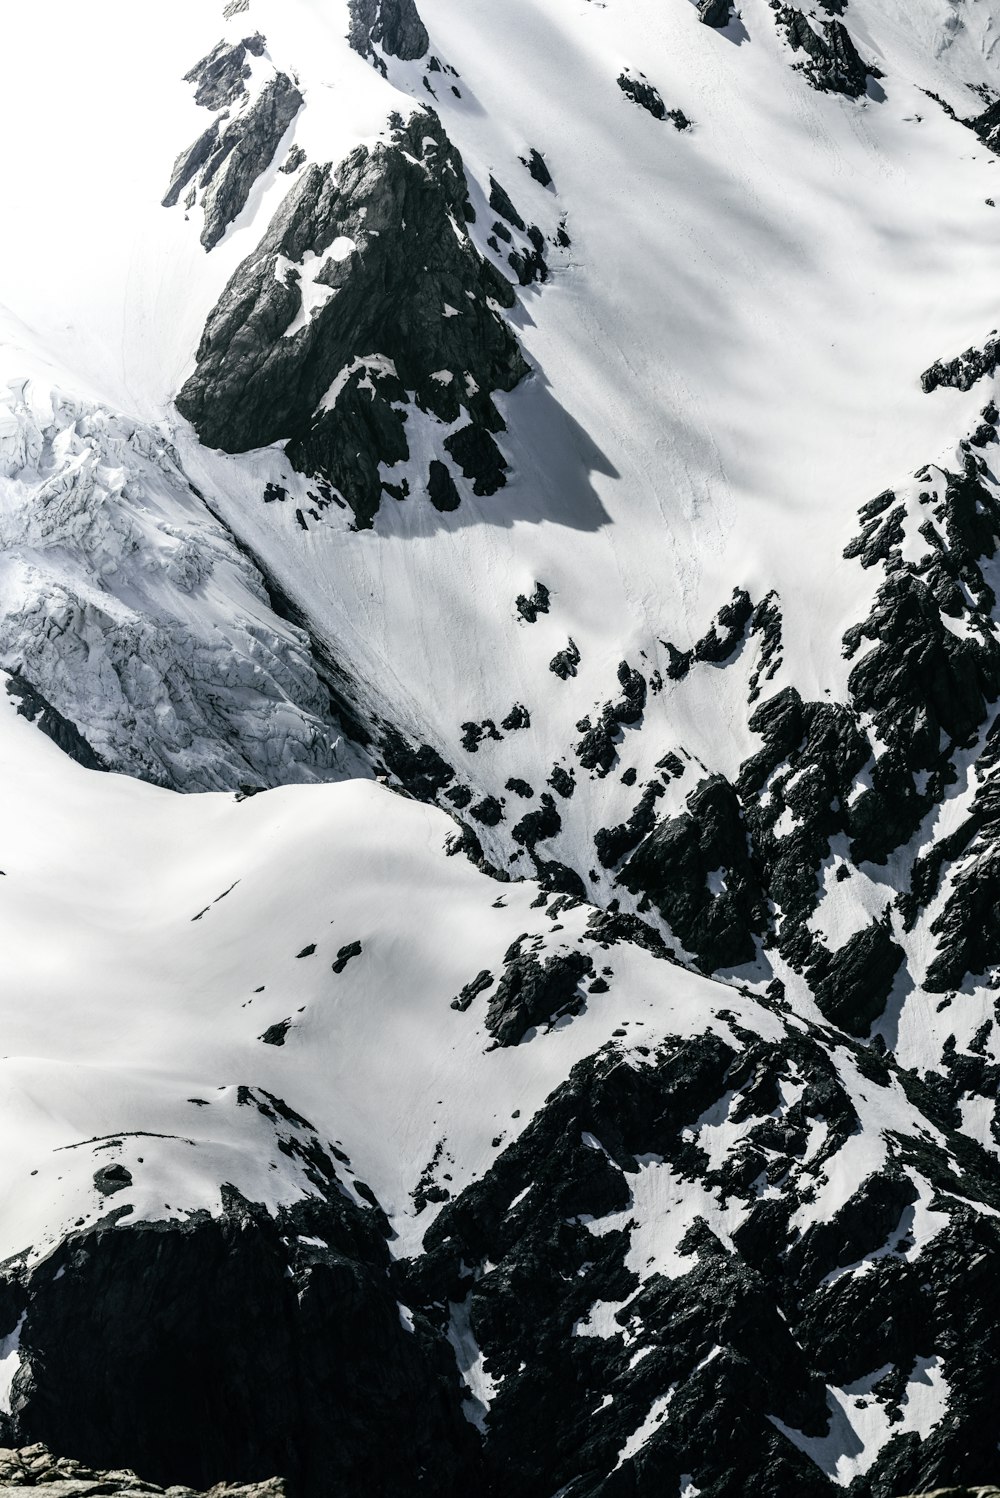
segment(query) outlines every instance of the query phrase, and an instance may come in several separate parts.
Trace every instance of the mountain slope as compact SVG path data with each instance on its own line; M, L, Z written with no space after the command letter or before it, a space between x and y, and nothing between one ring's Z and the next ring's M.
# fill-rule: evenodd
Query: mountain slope
M16 52L46 67L2 65L9 138L26 120L33 149L12 153L7 188L22 227L0 244L0 629L7 1162L0 1399L8 1441L42 1440L95 1466L126 1463L162 1482L285 1475L293 1492L735 1495L847 1492L862 1498L995 1475L997 1151L995 709L997 705L996 22L982 0L766 5L419 0L231 0L223 11L180 0L166 26L114 0L97 14L18 15ZM81 1399L97 1346L105 1375Z

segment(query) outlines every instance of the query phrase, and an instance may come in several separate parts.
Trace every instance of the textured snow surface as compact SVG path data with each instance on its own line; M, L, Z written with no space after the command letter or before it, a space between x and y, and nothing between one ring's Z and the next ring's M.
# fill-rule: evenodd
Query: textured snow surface
M20 671L74 722L106 760L147 778L192 789L334 778L359 766L331 720L329 695L318 678L307 636L275 615L260 574L186 479L165 433L25 380L0 395L0 662Z

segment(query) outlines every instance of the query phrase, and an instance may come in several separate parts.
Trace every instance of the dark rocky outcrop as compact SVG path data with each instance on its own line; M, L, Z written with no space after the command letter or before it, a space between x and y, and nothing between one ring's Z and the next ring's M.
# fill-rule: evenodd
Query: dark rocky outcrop
M205 443L235 453L284 440L293 465L332 484L353 509L358 526L370 526L384 492L379 464L392 465L409 457L405 423L415 407L450 423L466 412L468 424L443 444L480 494L493 493L504 481L505 463L493 438L504 427L489 392L512 389L528 371L516 340L494 307L513 304L513 288L453 226L465 222L467 187L461 161L433 111L419 110L406 125L397 117L389 141L355 150L336 172L312 165L296 181L257 248L237 270L205 327L194 372L176 400ZM311 316L304 309L304 278L315 286ZM436 494L450 503L452 493L436 469ZM445 304L463 308L459 317L442 317Z
M981 113L962 122L975 132L986 146L995 152L1000 148L1000 99L990 98L989 94L983 91L984 100L988 100L987 107Z
M561 829L562 822L553 798L548 792L541 792L539 809L526 814L512 829L511 834L514 841L529 850L534 849L536 843L556 836Z
M129 1171L119 1163L114 1163L101 1168L94 1174L94 1184L97 1190L103 1195L110 1196L131 1186L133 1178Z
M292 145L283 163L279 169L282 174L290 175L297 171L305 162L307 158L304 149L298 145Z
M362 943L356 940L341 947L338 951L336 960L332 965L333 972L338 974L343 972L349 962L362 954Z
M949 361L936 361L921 375L921 385L924 393L931 393L940 386L949 386L966 392L980 379L993 375L1000 364L1000 340L994 332L980 349L973 346Z
M515 244L515 231L518 237L518 244L506 254L506 261L523 287L536 280L542 282L548 278L548 268L543 253L545 237L536 225L527 223L516 207L506 189L491 175L489 179L489 206L499 217L493 224L487 243L501 259L505 255L499 240L507 247Z
M492 209L515 228L524 232L526 228L525 222L513 203L505 188L492 175L489 180L489 204Z
M928 1319L941 1330L957 1315L949 1262L969 1221L960 1208L935 1253L907 1262L906 1214L915 1197L906 1145L823 1222L800 1233L791 1223L814 1175L858 1127L858 1117L822 1041L803 1032L765 1043L735 1025L735 1042L708 1033L645 1051L641 1064L614 1045L581 1063L484 1176L445 1205L427 1232L424 1257L409 1266L411 1293L426 1303L461 1305L495 1386L484 1439L488 1465L512 1494L550 1494L568 1486L595 1498L683 1491L680 1480L718 1498L830 1498L839 1490L774 1424L820 1438L830 1428L826 1384L845 1386L885 1362L895 1371L872 1401L898 1402L923 1347ZM723 1203L746 1203L747 1219L726 1245L695 1212L670 1271L635 1275L636 1225L651 1210L639 1190L645 1169L682 1183L696 1178ZM973 1456L946 1422L939 1447L890 1444L880 1456L863 1498L896 1492L918 1472L933 1476L950 1458L972 1475L988 1457L985 1440ZM714 1172L691 1134L719 1109L744 1136ZM672 1410L632 1458L622 1458L632 1436L668 1394ZM805 1141L817 1127L827 1135L818 1157L804 1165ZM985 1159L977 1158L962 1189L981 1189ZM921 1162L931 1173L952 1168L944 1152ZM975 1240L998 1239L993 1220L981 1218ZM865 1062L873 1088L892 1086L887 1070L877 1075ZM872 1254L869 1273L837 1275ZM796 1102L783 1101L783 1088L794 1076ZM985 1262L976 1297L987 1294Z
M632 852L653 829L656 822L655 804L664 794L663 786L654 780L647 785L627 822L609 829L601 828L595 833L594 842L599 861L604 868L612 868L628 853Z
M821 91L841 93L851 97L860 97L866 93L869 79L882 76L876 68L862 60L846 27L838 19L825 22L811 19L794 7L780 6L776 9L776 18L783 29L793 52L804 52L806 61L798 64L813 87Z
M573 795L575 788L575 781L572 771L568 771L562 766L557 764L553 766L547 783L564 799L568 799Z
M505 965L504 972L489 1003L486 1018L486 1027L500 1046L516 1045L531 1028L556 1019L560 1014L570 1012L583 1003L578 994L579 984L593 972L592 958L578 950L555 954L541 962L531 951L522 955L519 949Z
M596 772L599 778L607 775L617 759L617 746L622 738L621 728L637 725L641 722L647 702L647 684L643 675L622 660L616 673L623 692L620 699L603 703L595 723L588 717L579 721L576 728L584 735L574 748L583 768Z
M527 157L520 158L534 180L544 187L553 186L553 179L543 156L536 148L532 148Z
M492 795L488 795L470 807L470 815L482 825L493 827L499 825L503 818L503 809L499 800Z
M501 727L508 732L528 729L531 725L530 715L526 707L520 703L515 703L501 721Z
M432 459L429 466L428 485L428 494L432 504L439 512L446 513L456 510L460 503L460 495L453 477L446 464L437 459Z
M259 58L263 56L266 45L264 37L257 33L234 44L221 41L185 75L185 81L195 86L195 104L217 112L236 103L246 92L246 82L250 76L251 68L247 59L252 56Z
M235 46L221 44L186 77L196 84L196 102L219 115L195 142L177 157L163 206L174 207L189 188L189 207L199 199L205 215L201 239L207 251L212 249L243 210L259 177L271 164L286 133L302 106L303 98L295 83L286 74L276 73L251 101L244 82L249 73L246 55L262 56L265 40L257 35Z
M386 727L382 739L382 749L386 765L403 787L418 799L431 800L455 779L455 771L430 744L414 746L392 727Z
M472 481L473 493L480 497L491 495L506 484L507 464L487 425L472 422L444 440L444 447L460 468L464 477Z
M968 974L977 977L992 972L1000 960L1000 932L996 918L1000 895L1000 791L994 778L1000 744L995 722L978 765L983 776L966 819L949 837L941 840L915 868L910 901L901 904L910 919L935 893L944 868L952 864L951 884L943 908L930 927L938 946L923 983L931 991L942 992L959 987Z
M786 1433L819 1438L831 1430L827 1387L845 1387L889 1365L869 1396L893 1421L908 1384L934 1350L963 1419L943 1421L928 1440L889 1440L857 1493L878 1498L958 1470L974 1481L990 1469L990 1438L970 1442L960 1426L973 1407L985 1412L996 1378L982 1354L999 1343L986 1243L1000 1244L995 1221L937 1197L949 1224L917 1257L909 1233L915 1160L936 1184L998 1200L996 1165L951 1134L946 1147L925 1145L916 1134L890 1139L887 1164L865 1176L842 1206L802 1230L792 1221L810 1199L810 1185L860 1126L839 1068L818 1031L789 1029L783 1039L764 1041L727 1016L733 1038L707 1033L631 1053L625 1041L581 1062L484 1176L446 1204L425 1235L425 1254L409 1266L411 1294L426 1304L461 1306L494 1386L484 1438L488 1469L502 1476L502 1491L529 1498L570 1487L595 1498L639 1498L692 1486L717 1498L833 1498L838 1489ZM637 1225L656 1211L641 1188L644 1171L657 1172L681 1200L685 1183L696 1179L722 1206L742 1205L744 1220L725 1243L695 1211L669 1271L637 1273ZM990 1324L976 1327L976 1372L970 1375L960 1329L963 1284L959 1264L966 1233L981 1253L969 1293ZM714 1170L697 1143L701 1120L724 1117L740 1136ZM851 1043L869 1091L890 1093L894 1085L890 1063ZM647 1417L669 1395L670 1417L654 1424ZM624 1455L640 1427L648 1439ZM821 1136L824 1143L811 1155L806 1142Z
M55 1498L95 1498L99 1495L115 1495L119 1498L148 1498L152 1495L169 1494L169 1498L287 1498L284 1481L278 1478L246 1484L220 1483L203 1494L182 1485L171 1485L169 1489L142 1479L129 1470L112 1472L95 1470L72 1458L56 1456L41 1442L18 1449L0 1448L0 1495L40 1488L45 1489Z
M758 700L765 683L775 676L783 661L782 650L782 617L777 595L772 591L756 605L750 619L749 633L759 643L759 656L750 677L748 699L751 704Z
M969 450L961 473L941 472L923 529L930 548L919 566L903 563L897 546L890 545L884 565L886 577L869 618L845 636L845 654L850 658L865 639L874 642L850 672L849 685L857 712L869 714L888 753L880 755L871 772L872 787L852 805L852 830L858 855L882 862L892 848L914 832L930 803L951 777L950 760L957 746L972 747L1000 689L1000 644L989 629L969 629L958 635L948 620L973 619L992 610L995 598L979 562L995 554L1000 536L1000 504L984 480L984 463ZM929 778L922 794L915 789L913 777L921 773Z
M231 1475L261 1480L280 1470L300 1498L425 1492L456 1497L476 1484L476 1440L460 1412L452 1352L419 1316L409 1328L401 1321L380 1209L359 1207L341 1190L330 1158L315 1156L319 1195L273 1217L228 1188L222 1217L197 1212L185 1221L96 1227L64 1241L40 1266L4 1284L4 1306L26 1310L20 1342L22 1360L5 1425L8 1441L44 1441L96 1468L132 1467L163 1484L180 1481L202 1489Z
M501 740L502 736L497 730L495 723L492 719L485 719L480 722L468 721L462 723L462 747L468 753L477 753L480 743L487 739Z
M653 115L654 120L663 120L666 116L666 107L659 90L653 86L643 72L637 76L632 73L619 73L618 78L618 87L627 99L631 99L649 114Z
M736 588L730 601L719 609L715 619L704 636L700 638L690 650L682 651L670 642L661 642L668 653L667 675L674 680L683 680L696 662L703 662L720 665L732 658L745 638L747 627L762 628L771 621L765 618L767 605L773 606L773 594L756 610L749 595L744 589ZM780 641L780 614L778 620L778 637Z
M535 870L535 874L541 889L545 892L569 897L581 902L587 898L584 882L576 870L557 860L540 858L533 846L529 850Z
M32 723L72 759L85 768L93 770L106 770L105 762L92 748L74 724L57 711L20 673L15 671L8 676L6 683L6 694L16 702L18 714Z
M469 1008L473 1001L480 993L493 986L495 980L492 974L488 969L483 969L477 976L463 987L458 995L451 1002L451 1008L464 1012Z
M689 128L690 122L679 109L668 110L660 93L642 73L634 74L626 70L617 78L618 86L627 98L644 109L657 120L670 119L678 131Z
M719 775L705 780L688 796L686 813L657 825L618 874L618 883L657 908L676 936L705 972L751 961L756 953L752 934L762 932L766 923L766 907L758 876L751 861L735 789Z
M581 657L579 650L571 636L565 648L557 653L549 663L549 669L564 681L576 676Z
M850 541L843 551L845 559L859 559L864 569L891 560L893 551L901 545L904 539L902 523L905 516L905 506L895 504L895 493L887 491L859 509L862 531Z
M728 25L731 15L731 7L730 0L698 0L698 11L699 19L703 24L716 29L723 29Z
M551 596L549 589L543 584L536 581L534 590L530 597L520 593L516 599L516 607L519 615L528 623L535 623L540 614L548 614Z
M861 1038L866 1038L872 1025L881 1015L904 956L903 949L892 939L890 921L886 917L872 922L832 954L823 948L808 970L810 984L820 1010L836 1025Z
M351 25L349 35L351 46L362 56L374 59L376 46L385 54L406 61L412 61L424 57L429 49L429 37L413 0L350 0Z
M518 777L509 777L505 785L505 789L519 796L524 799L532 799L534 796L534 791L530 784L524 780Z

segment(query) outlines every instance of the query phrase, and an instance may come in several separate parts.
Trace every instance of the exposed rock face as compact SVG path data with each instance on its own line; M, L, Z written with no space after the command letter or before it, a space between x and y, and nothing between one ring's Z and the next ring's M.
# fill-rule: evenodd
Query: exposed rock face
M699 0L698 8L699 20L704 24L716 29L723 29L730 21L731 9L730 0Z
M490 999L486 1021L487 1027L501 1046L517 1044L530 1028L555 1019L578 1003L577 989L582 980L593 971L592 958L577 951L554 955L541 962L530 952L522 954L519 948L506 964L495 993Z
M670 643L666 647L670 656L669 674L672 679L684 679L695 662L721 663L731 658L743 640L748 624L756 623L754 606L749 594L745 590L736 588L731 601L721 607L708 631L690 650L682 652Z
M385 1237L386 1221L378 1206L359 1206L338 1186L335 1164L319 1147L312 1150L317 1196L274 1217L230 1191L222 1218L196 1213L183 1222L104 1226L64 1241L45 1262L3 1285L4 1318L25 1314L20 1336L21 1366L15 1379L10 1414L0 1420L8 1439L25 1442L40 1438L94 1466L134 1467L161 1484L181 1481L201 1490L233 1472L260 1481L278 1469L302 1498L426 1492L460 1497L477 1478L476 1440L460 1409L451 1351L422 1318L402 1319ZM148 1419L153 1409L170 1410L170 1420Z
M548 614L550 606L550 590L543 584L536 581L534 591L530 597L522 594L517 596L516 607L519 615L528 623L535 623L541 614Z
M59 713L16 671L7 678L6 693L16 701L18 713L32 722L65 753L85 768L99 770L107 769L103 761L90 746L73 723Z
M536 148L532 148L527 158L521 157L522 161L535 181L545 188L553 185L553 179L543 156Z
M804 53L806 59L800 66L812 85L819 90L845 94L851 97L860 97L867 91L868 78L880 76L877 69L862 60L847 29L838 19L828 22L812 21L799 10L787 6L777 9L776 16L785 33L793 51Z
M750 862L735 791L719 776L703 783L689 798L687 815L660 824L633 855L618 879L631 892L644 894L661 912L686 949L697 954L706 971L750 961L754 953L752 934L763 928L764 904L759 882Z
M427 53L429 46L429 37L413 0L350 0L351 27L349 37L352 47L363 56L377 58L376 47L386 54L407 61L419 59Z
M412 794L421 799L430 800L454 779L455 772L432 746L426 744L416 747L409 745L398 732L390 728L385 733L383 740L383 750L386 764L402 785Z
M253 73L249 58L263 59L265 50L264 38L257 34L234 46L220 43L185 78L196 86L195 102L219 116L191 146L177 157L163 206L174 207L189 188L188 207L200 200L205 215L201 239L207 251L215 247L248 202L254 183L271 164L304 99L293 81L267 63L259 65L266 80L254 94L246 86Z
M638 898L640 913L652 909L706 972L755 959L755 942L772 945L805 981L824 1014L848 1032L865 1037L883 1012L903 961L902 932L913 928L941 889L927 933L932 952L924 980L931 991L946 993L1000 961L991 912L1000 892L995 779L999 740L990 714L1000 694L1000 654L994 625L990 561L1000 544L1000 506L990 468L979 452L995 441L996 411L992 404L961 451L959 466L921 470L908 497L888 490L860 509L861 530L845 549L845 558L884 575L868 617L845 633L844 654L851 664L848 705L803 701L793 687L759 700L747 726L764 741L731 784L721 777L702 779L687 795L687 814L662 817L663 784L654 779L643 786L624 821L596 831L597 862L614 873L615 886ZM909 886L898 892L887 883L879 905L846 939L830 943L818 913L830 887L867 861L879 868L912 839L955 777L959 756L975 754L975 778L949 831L914 858ZM734 663L756 635L760 657L750 677L749 706L781 663L781 617L773 597L757 605L739 588L705 636L685 652L668 643L667 676L680 681L707 665ZM609 773L619 752L621 723L642 731L647 699L658 689L622 662L623 699L577 725L586 732L577 746L581 767L599 778ZM690 772L676 756L665 755L658 765L663 783ZM924 546L920 560L904 560L903 547L916 534Z
M504 427L490 392L512 389L528 371L515 339L496 309L514 302L511 285L476 253L465 232L467 188L461 162L433 112L420 110L404 125L398 119L388 143L358 148L333 175L314 165L293 186L259 246L235 274L204 330L196 369L176 400L205 443L234 453L284 440L295 467L333 483L350 504L359 526L371 525L384 491L379 465L399 465L408 459L407 421L424 411L455 428L442 444L479 493L490 494L504 483L505 464L493 436ZM439 507L453 506L451 489L437 468L431 478Z
M930 393L940 386L949 386L964 391L969 390L980 379L993 374L1000 363L1000 340L992 335L981 348L972 347L949 361L937 361L921 375L921 384L925 393Z
M217 112L234 104L247 93L247 81L253 76L249 57L261 58L265 50L265 39L257 33L235 44L219 43L185 75L185 81L195 86L195 102L200 106Z
M994 99L982 113L962 122L969 126L991 150L996 151L1000 148L1000 99Z
M221 131L218 146L209 156L201 170L200 181L204 189L202 202L206 219L201 238L206 250L212 250L245 207L256 181L272 162L287 131L303 103L302 95L292 81L279 73L263 90L238 121L237 128Z
M618 86L627 97L658 119L663 119L666 114L666 107L658 90L646 80L645 75L634 76L629 73L622 73L618 79Z
M931 900L950 863L950 890L931 928L938 942L937 952L929 967L925 982L932 991L943 992L960 986L967 975L987 974L1000 958L1000 946L994 915L1000 895L1000 814L995 777L998 748L997 720L993 720L980 761L982 779L965 819L915 870L914 888L920 893L907 905L906 914L912 919L920 902Z
M604 703L593 725L589 717L579 721L576 728L584 734L574 750L583 769L595 771L600 778L606 775L614 765L623 728L640 725L647 702L647 682L640 672L621 660L617 672L618 678L623 694L619 700ZM557 669L552 662L550 669Z
M570 636L566 647L554 656L549 665L549 669L562 680L566 680L576 675L581 658L579 649Z
M656 821L655 809L656 803L664 794L663 785L657 781L651 781L644 789L637 804L627 822L609 829L599 828L593 840L600 863L606 868L614 867L624 855L634 850L654 828Z
M626 96L657 119L662 120L669 117L679 131L688 128L690 123L680 110L668 111L660 93L646 78L644 74L635 75L627 71L618 76L618 86Z
M868 618L845 634L844 655L855 660L849 679L850 706L805 702L790 688L762 701L748 721L765 746L743 764L732 789L721 779L705 781L688 800L689 816L654 824L660 791L648 785L627 822L597 834L600 863L610 867L631 851L616 883L654 905L682 943L709 970L751 958L753 938L771 930L783 958L804 975L824 1014L851 1033L864 1036L882 1011L904 956L887 909L894 902L909 929L943 883L947 891L929 930L936 949L926 973L927 987L943 993L1000 960L990 916L1000 888L993 775L998 743L992 728L980 739L1000 690L1000 647L987 620L995 601L985 568L1000 542L1000 510L986 463L966 442L961 470L921 471L918 494L905 503L890 491L861 508L862 531L846 548L845 557L885 574ZM822 869L837 838L852 861L883 865L916 831L954 776L954 758L978 745L977 786L949 834L915 860L910 887L897 896L887 887L882 913L833 951L809 926L823 894ZM692 652L671 651L670 674L682 679L702 660L731 659L755 610L740 592ZM919 562L903 561L903 539L917 527L926 551ZM990 406L974 439L981 446L991 441L997 412Z
M120 1498L141 1498L169 1493L169 1498L285 1498L286 1490L283 1480L276 1478L257 1483L217 1484L204 1494L187 1487L172 1484L168 1489L141 1479L130 1471L97 1471L74 1459L53 1455L43 1443L37 1443L20 1449L0 1448L0 1498L29 1489L43 1488L50 1498L96 1498L100 1495L116 1495Z
M914 1241L915 1172L942 1194L951 1170L961 1173L964 1191L994 1202L1000 1187L993 1158L948 1130L945 1144L928 1147L916 1108L889 1143L886 1164L864 1175L831 1213L814 1213L808 1180L822 1190L827 1165L867 1123L859 1114L865 1093L882 1107L916 1089L916 1078L854 1043L846 1067L830 1055L820 1034L790 1025L782 1038L763 1042L729 1016L729 1035L707 1033L649 1051L624 1041L580 1064L484 1178L445 1206L425 1236L426 1254L409 1267L412 1287L428 1301L459 1307L484 1357L492 1391L485 1429L486 1457L510 1494L552 1493L565 1486L602 1498L679 1491L682 1481L715 1498L741 1493L757 1498L832 1498L839 1489L815 1458L845 1389L882 1368L865 1386L866 1403L897 1428L854 1491L875 1498L960 1469L974 1478L994 1462L987 1433L971 1448L949 1420L920 1442L902 1420L904 1403L941 1373L952 1390L949 1410L985 1409L995 1380L978 1356L998 1336L990 1312L971 1363L961 1334L962 1275L954 1276L969 1231L983 1257L968 1291L976 1304L988 1302L994 1220L935 1193L948 1225L919 1250ZM695 1179L722 1202L723 1231L711 1230L688 1196ZM679 1215L670 1255L656 1249L666 1213ZM669 1404L669 1418L650 1419Z
M820 946L807 970L810 983L822 1013L838 1026L861 1039L867 1038L872 1026L882 1013L904 956L903 950L892 937L888 913L882 919L873 921L833 953Z

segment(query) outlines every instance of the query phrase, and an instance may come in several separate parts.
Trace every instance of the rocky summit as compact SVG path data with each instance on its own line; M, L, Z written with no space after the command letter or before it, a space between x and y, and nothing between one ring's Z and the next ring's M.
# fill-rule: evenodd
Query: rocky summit
M172 5L8 5L0 64L4 221L0 250L0 1492L286 1498L990 1498L1000 1473L1000 0L173 0Z

